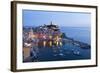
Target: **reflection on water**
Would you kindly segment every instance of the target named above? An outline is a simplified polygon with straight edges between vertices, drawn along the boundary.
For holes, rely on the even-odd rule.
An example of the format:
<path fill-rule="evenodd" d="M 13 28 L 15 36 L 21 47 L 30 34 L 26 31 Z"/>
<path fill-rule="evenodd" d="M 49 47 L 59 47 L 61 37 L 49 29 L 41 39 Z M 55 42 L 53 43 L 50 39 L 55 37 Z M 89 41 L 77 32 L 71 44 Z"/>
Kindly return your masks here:
<path fill-rule="evenodd" d="M 24 62 L 34 62 L 49 61 L 54 61 L 69 60 L 73 60 L 86 59 L 90 59 L 90 49 L 83 49 L 74 45 L 72 47 L 72 44 L 66 44 L 62 46 L 56 46 L 52 45 L 52 47 L 32 47 L 30 51 L 30 56 L 25 59 L 24 58 Z"/>

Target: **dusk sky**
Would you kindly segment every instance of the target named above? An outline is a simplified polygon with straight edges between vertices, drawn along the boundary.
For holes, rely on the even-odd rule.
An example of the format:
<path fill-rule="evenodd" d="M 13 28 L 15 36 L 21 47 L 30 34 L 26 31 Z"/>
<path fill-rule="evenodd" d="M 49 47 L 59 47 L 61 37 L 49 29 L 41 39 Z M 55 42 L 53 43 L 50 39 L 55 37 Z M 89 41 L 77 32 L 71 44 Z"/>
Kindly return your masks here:
<path fill-rule="evenodd" d="M 61 12 L 47 11 L 41 11 L 27 10 L 23 10 L 23 25 L 26 26 L 37 26 L 45 24 L 50 24 L 51 22 L 51 21 L 55 24 L 59 25 L 59 26 L 74 27 L 90 27 L 91 23 L 91 14 L 89 13 L 85 13 L 71 12 Z"/>

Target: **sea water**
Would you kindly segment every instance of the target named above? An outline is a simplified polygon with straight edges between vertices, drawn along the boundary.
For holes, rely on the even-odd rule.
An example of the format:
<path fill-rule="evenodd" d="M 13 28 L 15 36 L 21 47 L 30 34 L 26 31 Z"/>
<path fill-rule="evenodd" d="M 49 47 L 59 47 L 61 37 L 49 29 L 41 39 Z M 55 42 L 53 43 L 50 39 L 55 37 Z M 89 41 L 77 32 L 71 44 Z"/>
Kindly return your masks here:
<path fill-rule="evenodd" d="M 90 44 L 91 42 L 91 28 L 89 27 L 60 27 L 61 32 L 64 32 L 65 33 L 67 37 L 73 38 L 75 40 L 79 41 Z"/>

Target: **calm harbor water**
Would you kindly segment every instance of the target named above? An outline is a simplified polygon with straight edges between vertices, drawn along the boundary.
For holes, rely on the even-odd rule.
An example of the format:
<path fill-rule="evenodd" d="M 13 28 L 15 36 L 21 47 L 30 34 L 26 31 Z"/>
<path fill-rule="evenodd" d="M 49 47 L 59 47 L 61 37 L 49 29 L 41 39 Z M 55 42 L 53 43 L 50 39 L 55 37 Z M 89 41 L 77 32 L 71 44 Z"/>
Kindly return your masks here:
<path fill-rule="evenodd" d="M 25 62 L 30 62 L 39 61 L 37 62 L 46 61 L 54 61 L 69 60 L 77 60 L 90 59 L 91 57 L 91 48 L 89 49 L 83 49 L 77 46 L 70 44 L 71 43 L 67 43 L 61 47 L 54 47 L 56 46 L 52 47 L 38 47 L 39 51 L 39 53 L 38 53 L 36 58 L 35 59 L 33 55 L 33 58 L 32 56 L 28 58 Z M 61 32 L 62 32 L 66 33 L 66 37 L 67 36 L 74 39 L 75 40 L 80 41 L 86 43 L 88 43 L 90 45 L 91 40 L 90 39 L 90 28 L 80 27 L 60 27 Z M 57 49 L 59 50 L 54 50 Z"/>

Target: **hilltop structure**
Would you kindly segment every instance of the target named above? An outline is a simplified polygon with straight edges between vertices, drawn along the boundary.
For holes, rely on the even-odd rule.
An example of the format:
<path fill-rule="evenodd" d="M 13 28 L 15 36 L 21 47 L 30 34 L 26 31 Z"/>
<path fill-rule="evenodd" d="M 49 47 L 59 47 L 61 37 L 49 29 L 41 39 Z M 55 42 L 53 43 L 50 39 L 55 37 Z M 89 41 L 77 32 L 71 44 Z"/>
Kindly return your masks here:
<path fill-rule="evenodd" d="M 59 27 L 57 25 L 55 25 L 51 22 L 49 25 L 44 24 L 43 26 L 39 26 L 34 28 L 30 28 L 30 30 L 28 31 L 28 33 L 25 35 L 25 33 L 24 34 L 25 35 L 23 40 L 26 40 L 26 43 L 30 42 L 31 43 L 31 45 L 34 45 L 34 44 L 36 45 L 36 42 L 38 46 L 43 46 L 43 47 L 46 47 L 47 46 L 48 47 L 49 46 L 49 47 L 53 45 L 56 45 L 56 46 L 62 46 L 62 37 L 61 37 L 62 33 L 60 31 Z M 34 41 L 33 43 L 32 41 Z M 25 46 L 25 43 L 24 46 Z M 26 36 L 27 36 L 27 37 Z M 25 38 L 26 37 L 26 38 Z M 27 46 L 27 45 L 26 46 Z"/>

